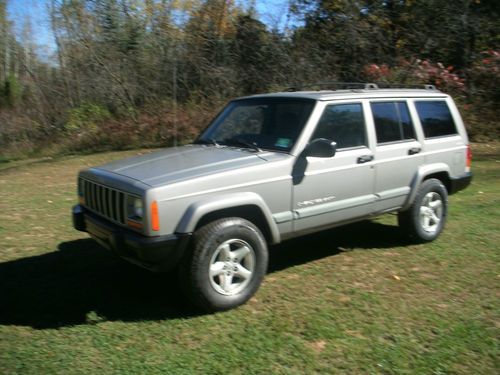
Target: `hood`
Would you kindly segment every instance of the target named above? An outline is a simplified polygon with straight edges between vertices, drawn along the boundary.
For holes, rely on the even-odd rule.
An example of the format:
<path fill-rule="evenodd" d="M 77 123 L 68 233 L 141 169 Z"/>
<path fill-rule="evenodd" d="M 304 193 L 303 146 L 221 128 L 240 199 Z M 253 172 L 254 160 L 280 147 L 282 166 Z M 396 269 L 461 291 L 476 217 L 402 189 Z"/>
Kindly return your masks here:
<path fill-rule="evenodd" d="M 166 149 L 105 164 L 93 169 L 98 169 L 117 174 L 140 181 L 152 187 L 163 185 L 227 171 L 234 170 L 266 163 L 266 156 L 270 156 L 275 153 L 263 152 L 258 154 L 250 151 L 234 148 L 199 145 L 189 145 L 181 147 Z"/>

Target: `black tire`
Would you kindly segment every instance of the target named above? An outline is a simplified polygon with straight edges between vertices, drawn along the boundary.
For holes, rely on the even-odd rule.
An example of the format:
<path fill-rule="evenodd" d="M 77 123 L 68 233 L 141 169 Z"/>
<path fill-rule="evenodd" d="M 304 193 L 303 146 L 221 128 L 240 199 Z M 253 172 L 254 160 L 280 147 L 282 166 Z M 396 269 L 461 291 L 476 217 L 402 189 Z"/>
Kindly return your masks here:
<path fill-rule="evenodd" d="M 224 311 L 243 304 L 253 296 L 259 287 L 267 271 L 268 257 L 267 245 L 261 232 L 255 225 L 245 219 L 233 217 L 217 220 L 202 227 L 194 233 L 190 251 L 179 268 L 179 278 L 182 288 L 186 295 L 195 305 L 208 312 Z"/>
<path fill-rule="evenodd" d="M 448 198 L 447 190 L 440 180 L 436 179 L 427 179 L 420 186 L 414 201 L 408 210 L 404 211 L 398 213 L 398 221 L 401 228 L 410 238 L 417 242 L 427 242 L 432 241 L 437 238 L 443 229 L 447 218 Z"/>

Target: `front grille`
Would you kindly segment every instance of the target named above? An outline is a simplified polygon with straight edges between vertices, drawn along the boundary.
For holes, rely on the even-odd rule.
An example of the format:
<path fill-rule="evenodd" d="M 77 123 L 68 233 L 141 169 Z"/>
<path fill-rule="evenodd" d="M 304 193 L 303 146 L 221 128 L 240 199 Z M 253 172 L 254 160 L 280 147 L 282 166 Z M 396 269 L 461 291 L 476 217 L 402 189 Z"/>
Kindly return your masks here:
<path fill-rule="evenodd" d="M 84 179 L 82 179 L 82 185 L 83 195 L 85 202 L 85 206 L 99 214 L 115 222 L 122 224 L 126 224 L 125 206 L 126 204 L 125 193 Z"/>

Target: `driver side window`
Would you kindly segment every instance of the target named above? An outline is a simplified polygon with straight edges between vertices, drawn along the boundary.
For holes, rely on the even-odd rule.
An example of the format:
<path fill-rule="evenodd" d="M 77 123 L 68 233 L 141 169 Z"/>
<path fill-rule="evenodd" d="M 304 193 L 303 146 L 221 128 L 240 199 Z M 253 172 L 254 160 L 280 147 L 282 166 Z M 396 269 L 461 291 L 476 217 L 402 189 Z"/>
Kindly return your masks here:
<path fill-rule="evenodd" d="M 315 131 L 311 139 L 324 138 L 337 142 L 337 149 L 365 146 L 367 145 L 365 128 L 365 124 L 362 105 L 361 103 L 351 103 L 347 104 L 342 104 L 328 105 L 325 109 L 319 121 Z"/>

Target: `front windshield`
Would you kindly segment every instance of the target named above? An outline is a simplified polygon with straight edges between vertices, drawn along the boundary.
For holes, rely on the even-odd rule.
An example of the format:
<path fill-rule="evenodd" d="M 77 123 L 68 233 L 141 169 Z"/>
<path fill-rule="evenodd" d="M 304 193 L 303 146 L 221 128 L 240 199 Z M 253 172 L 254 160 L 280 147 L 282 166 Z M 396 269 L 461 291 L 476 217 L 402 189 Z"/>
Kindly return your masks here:
<path fill-rule="evenodd" d="M 231 102 L 219 115 L 199 138 L 196 143 L 204 143 L 252 148 L 256 150 L 262 149 L 286 152 L 290 151 L 300 134 L 315 104 L 315 100 L 288 98 L 250 98 Z"/>

